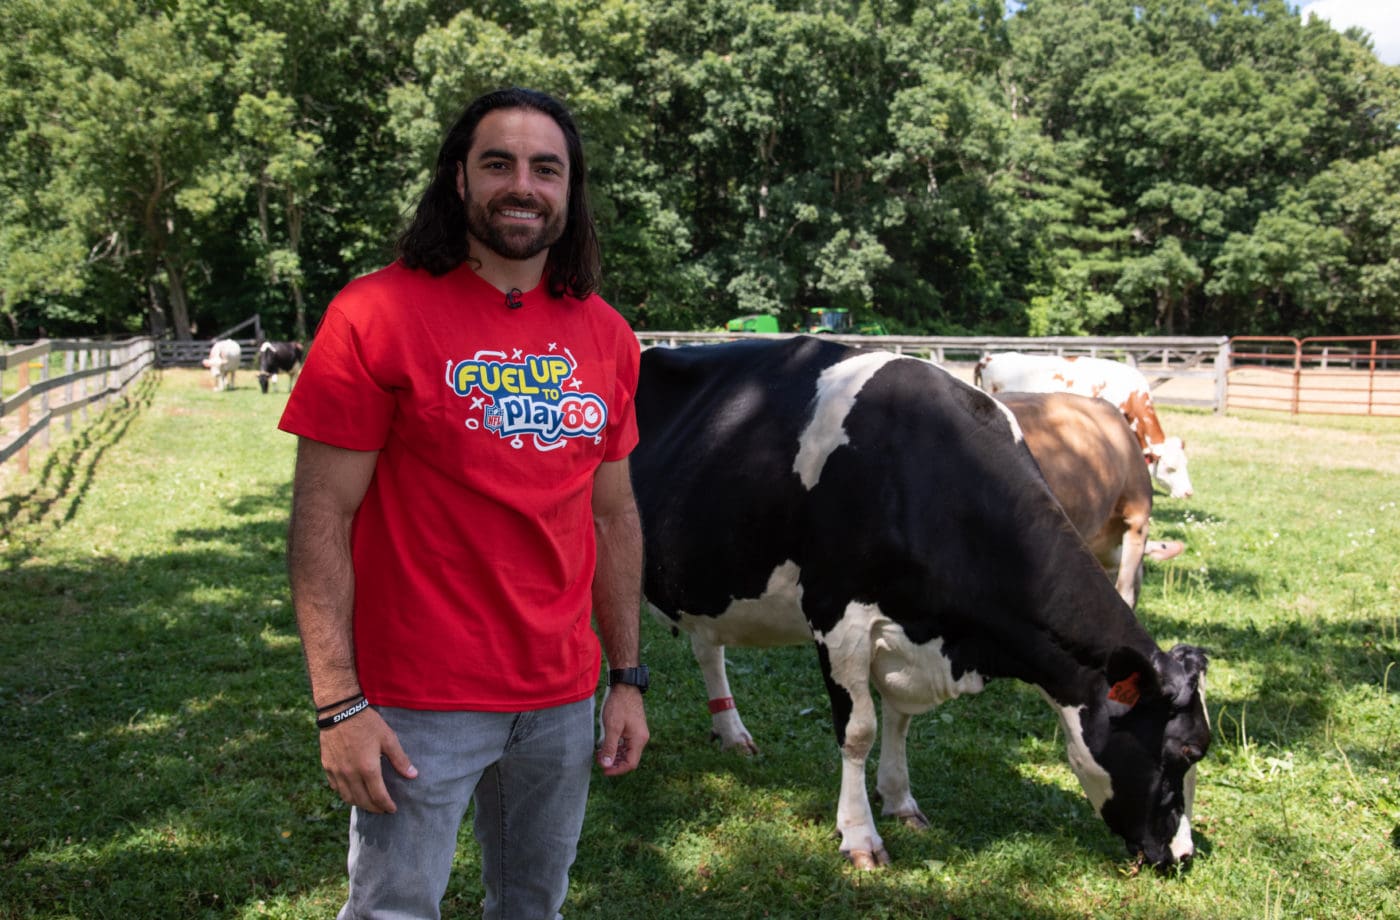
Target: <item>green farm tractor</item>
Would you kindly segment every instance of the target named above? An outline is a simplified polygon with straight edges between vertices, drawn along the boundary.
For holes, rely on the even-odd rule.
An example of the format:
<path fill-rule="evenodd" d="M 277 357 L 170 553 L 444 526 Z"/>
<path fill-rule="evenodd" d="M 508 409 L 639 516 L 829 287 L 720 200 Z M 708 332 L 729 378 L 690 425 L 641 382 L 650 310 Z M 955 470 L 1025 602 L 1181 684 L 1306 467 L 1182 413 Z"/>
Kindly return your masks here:
<path fill-rule="evenodd" d="M 814 334 L 853 333 L 864 335 L 887 335 L 886 330 L 879 322 L 871 322 L 856 324 L 848 309 L 838 308 L 814 307 L 807 310 L 807 332 Z"/>

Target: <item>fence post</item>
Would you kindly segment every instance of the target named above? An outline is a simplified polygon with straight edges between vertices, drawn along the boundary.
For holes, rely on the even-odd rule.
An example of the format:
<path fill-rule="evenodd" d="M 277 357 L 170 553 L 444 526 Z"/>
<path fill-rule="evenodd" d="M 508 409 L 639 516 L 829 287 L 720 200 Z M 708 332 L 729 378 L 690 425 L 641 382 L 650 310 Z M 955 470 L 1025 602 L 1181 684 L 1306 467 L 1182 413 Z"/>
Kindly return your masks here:
<path fill-rule="evenodd" d="M 1214 362 L 1215 391 L 1214 400 L 1214 414 L 1219 415 L 1224 413 L 1228 396 L 1228 377 L 1231 360 L 1230 345 L 1228 339 L 1218 347 Z"/>
<path fill-rule="evenodd" d="M 1376 359 L 1378 352 L 1378 341 L 1373 338 L 1370 343 L 1370 360 L 1368 364 L 1367 385 L 1367 416 L 1374 414 L 1375 402 L 1376 372 Z"/>
<path fill-rule="evenodd" d="M 87 398 L 89 393 L 87 376 L 85 375 L 81 382 L 81 419 L 85 425 L 89 419 Z M 78 369 L 81 373 L 89 368 L 89 350 L 81 349 L 77 352 L 78 358 Z"/>
<path fill-rule="evenodd" d="M 28 432 L 30 421 L 29 399 L 27 397 L 19 408 L 19 429 L 21 436 L 25 436 Z M 29 471 L 29 446 L 27 442 L 21 446 L 17 455 L 20 475 L 27 475 Z M 18 367 L 18 391 L 21 392 L 29 386 L 29 361 L 21 361 Z"/>
<path fill-rule="evenodd" d="M 74 384 L 70 377 L 74 371 L 74 352 L 68 349 L 64 355 L 64 375 L 70 378 L 64 389 L 65 405 L 70 405 L 74 398 Z M 65 433 L 71 434 L 73 430 L 73 420 L 71 412 L 64 412 L 64 423 Z"/>
<path fill-rule="evenodd" d="M 1295 339 L 1294 366 L 1292 376 L 1291 414 L 1295 416 L 1299 414 L 1303 347 L 1303 341 Z"/>
<path fill-rule="evenodd" d="M 47 418 L 50 408 L 50 395 L 46 389 L 40 396 L 39 408 L 41 415 L 45 417 L 44 426 L 39 437 L 41 446 L 47 449 L 51 447 L 51 430 Z M 50 378 L 49 356 L 47 352 L 43 357 L 42 362 L 37 362 L 40 370 L 39 378 L 42 383 Z"/>
<path fill-rule="evenodd" d="M 110 409 L 112 402 L 112 354 L 110 348 L 105 348 L 100 351 L 104 371 L 101 376 L 103 389 L 101 404 L 103 413 Z"/>

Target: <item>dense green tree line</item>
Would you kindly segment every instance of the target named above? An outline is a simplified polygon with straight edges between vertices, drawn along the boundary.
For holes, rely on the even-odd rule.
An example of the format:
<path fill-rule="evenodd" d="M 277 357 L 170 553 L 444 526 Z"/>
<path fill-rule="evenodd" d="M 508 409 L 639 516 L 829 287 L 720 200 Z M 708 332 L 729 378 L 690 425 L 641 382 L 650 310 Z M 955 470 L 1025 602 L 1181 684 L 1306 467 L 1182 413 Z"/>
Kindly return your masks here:
<path fill-rule="evenodd" d="M 810 306 L 842 307 L 897 332 L 1346 334 L 1395 331 L 1400 296 L 1400 69 L 1379 64 L 1363 36 L 1304 21 L 1281 0 L 1030 0 L 1010 18 L 991 0 L 481 0 L 468 6 L 435 0 L 6 0 L 0 7 L 0 282 L 6 336 L 142 330 L 204 336 L 258 311 L 274 335 L 303 336 L 344 281 L 383 263 L 447 125 L 470 96 L 504 84 L 531 85 L 565 98 L 584 128 L 605 255 L 604 294 L 639 327 L 710 327 L 737 313 L 772 312 L 793 328 Z"/>

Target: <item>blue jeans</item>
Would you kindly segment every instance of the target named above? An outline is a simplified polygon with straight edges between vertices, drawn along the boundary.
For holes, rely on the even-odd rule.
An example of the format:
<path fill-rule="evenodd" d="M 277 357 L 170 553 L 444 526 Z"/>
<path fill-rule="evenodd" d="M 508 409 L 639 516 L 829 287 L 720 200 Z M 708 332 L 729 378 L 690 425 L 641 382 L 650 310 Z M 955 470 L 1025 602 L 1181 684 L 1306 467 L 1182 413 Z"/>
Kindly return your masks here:
<path fill-rule="evenodd" d="M 404 779 L 384 760 L 385 782 L 398 810 L 393 814 L 375 814 L 353 807 L 350 820 L 349 897 L 338 920 L 437 920 L 451 871 L 460 824 L 470 802 L 474 804 L 474 834 L 480 846 L 485 899 L 484 916 L 490 920 L 558 920 L 583 822 L 594 751 L 593 722 L 594 700 L 590 698 L 571 705 L 524 713 L 438 712 L 379 708 L 419 774 L 414 780 Z"/>

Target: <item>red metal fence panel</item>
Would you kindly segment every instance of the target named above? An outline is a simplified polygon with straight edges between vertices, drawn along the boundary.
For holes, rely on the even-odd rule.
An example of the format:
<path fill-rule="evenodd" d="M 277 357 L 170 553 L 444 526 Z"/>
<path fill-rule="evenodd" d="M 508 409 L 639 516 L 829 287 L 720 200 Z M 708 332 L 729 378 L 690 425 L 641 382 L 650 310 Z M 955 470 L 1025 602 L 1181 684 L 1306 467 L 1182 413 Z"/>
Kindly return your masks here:
<path fill-rule="evenodd" d="M 1303 414 L 1363 415 L 1400 417 L 1400 335 L 1291 338 L 1287 337 L 1233 337 L 1230 342 L 1230 367 L 1227 377 L 1227 409 L 1261 409 Z"/>

